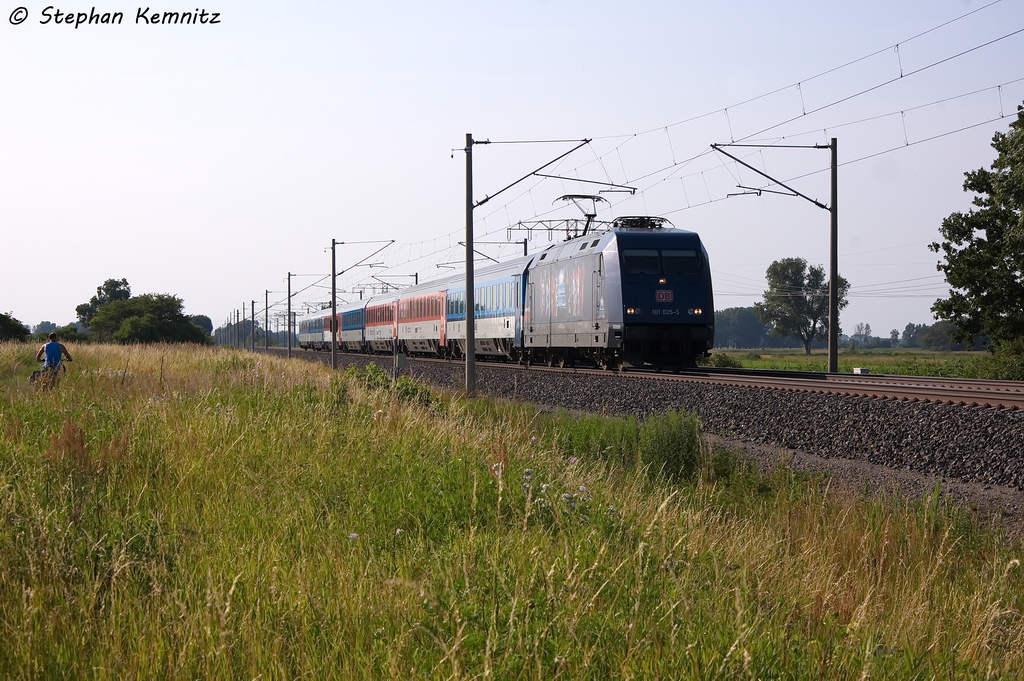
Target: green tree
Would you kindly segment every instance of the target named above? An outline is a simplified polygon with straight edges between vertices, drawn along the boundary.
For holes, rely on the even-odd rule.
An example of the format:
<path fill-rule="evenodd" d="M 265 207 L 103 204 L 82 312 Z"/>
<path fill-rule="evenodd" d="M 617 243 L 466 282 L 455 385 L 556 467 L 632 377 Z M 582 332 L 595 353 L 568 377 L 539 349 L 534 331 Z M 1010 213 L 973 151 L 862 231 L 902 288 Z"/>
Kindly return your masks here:
<path fill-rule="evenodd" d="M 852 350 L 859 345 L 862 346 L 866 345 L 871 339 L 872 335 L 870 324 L 862 323 L 864 322 L 855 324 L 855 330 L 850 339 L 850 346 Z"/>
<path fill-rule="evenodd" d="M 190 321 L 204 331 L 208 336 L 213 334 L 213 324 L 211 319 L 205 315 L 190 315 L 189 317 Z"/>
<path fill-rule="evenodd" d="M 106 280 L 101 286 L 97 287 L 97 293 L 88 302 L 77 306 L 76 311 L 79 322 L 84 326 L 89 326 L 94 316 L 102 305 L 119 300 L 128 300 L 131 296 L 130 286 L 125 278 L 119 280 L 113 279 Z"/>
<path fill-rule="evenodd" d="M 935 302 L 931 309 L 937 317 L 953 323 L 953 339 L 972 344 L 975 338 L 987 333 L 993 350 L 1024 336 L 1024 192 L 1024 104 L 1006 133 L 996 132 L 991 145 L 999 153 L 990 170 L 981 169 L 965 173 L 964 190 L 977 194 L 972 202 L 976 208 L 966 213 L 954 213 L 943 220 L 940 231 L 944 241 L 930 244 L 929 248 L 943 257 L 936 267 L 944 273 L 950 288 L 949 297 Z"/>
<path fill-rule="evenodd" d="M 0 313 L 0 341 L 11 340 L 19 341 L 23 342 L 27 341 L 30 335 L 30 329 L 14 317 L 12 313 Z"/>
<path fill-rule="evenodd" d="M 769 326 L 771 335 L 798 339 L 803 343 L 806 354 L 810 354 L 813 340 L 828 336 L 828 307 L 829 289 L 828 278 L 822 266 L 808 266 L 804 258 L 786 258 L 774 262 L 767 268 L 766 277 L 770 288 L 764 293 L 764 301 L 755 304 L 758 318 Z M 839 310 L 846 307 L 849 284 L 844 278 L 838 277 Z"/>
<path fill-rule="evenodd" d="M 920 347 L 918 339 L 919 334 L 928 326 L 921 324 L 908 323 L 903 331 L 901 344 L 905 347 L 910 348 Z"/>
<path fill-rule="evenodd" d="M 758 319 L 755 307 L 742 308 L 738 307 L 715 311 L 715 338 L 717 347 L 748 348 L 758 348 L 763 347 L 763 341 L 768 332 L 767 326 Z"/>
<path fill-rule="evenodd" d="M 965 349 L 965 345 L 955 343 L 953 336 L 955 329 L 954 325 L 949 322 L 944 321 L 940 321 L 935 324 L 924 328 L 919 335 L 919 341 L 922 348 L 931 351 L 936 351 L 961 350 Z"/>
<path fill-rule="evenodd" d="M 190 342 L 204 344 L 209 337 L 182 312 L 183 304 L 180 298 L 166 294 L 145 294 L 136 297 L 110 302 L 101 306 L 93 317 L 89 332 L 91 340 L 102 341 L 114 341 L 119 343 Z"/>
<path fill-rule="evenodd" d="M 77 326 L 73 323 L 70 323 L 62 327 L 55 329 L 55 331 L 61 341 L 74 342 L 86 342 L 88 339 L 88 335 L 79 331 Z"/>

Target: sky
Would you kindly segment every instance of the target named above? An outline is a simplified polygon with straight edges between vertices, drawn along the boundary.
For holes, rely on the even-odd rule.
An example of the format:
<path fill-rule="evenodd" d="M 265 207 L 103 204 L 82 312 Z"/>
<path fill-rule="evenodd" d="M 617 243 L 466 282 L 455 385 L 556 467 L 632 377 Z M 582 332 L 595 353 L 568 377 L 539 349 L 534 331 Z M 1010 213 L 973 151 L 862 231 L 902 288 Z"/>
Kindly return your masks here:
<path fill-rule="evenodd" d="M 523 237 L 534 252 L 565 236 L 535 221 L 579 218 L 582 211 L 559 196 L 603 191 L 598 220 L 639 214 L 666 216 L 676 227 L 699 232 L 710 255 L 718 309 L 751 305 L 763 296 L 765 269 L 775 260 L 792 256 L 829 267 L 829 212 L 712 150 L 711 144 L 744 143 L 725 150 L 822 205 L 831 205 L 828 150 L 812 148 L 838 139 L 839 272 L 852 284 L 842 330 L 866 322 L 881 337 L 910 323 L 933 323 L 930 306 L 948 292 L 928 244 L 939 239 L 943 217 L 972 207 L 963 172 L 992 165 L 992 134 L 1007 129 L 1024 97 L 1024 0 L 935 0 L 771 3 L 751 2 L 523 0 L 519 2 L 237 2 L 130 4 L 117 0 L 64 4 L 3 0 L 0 10 L 0 307 L 31 327 L 44 320 L 64 325 L 106 279 L 128 279 L 133 294 L 170 292 L 183 300 L 186 313 L 208 315 L 218 327 L 252 301 L 283 311 L 290 272 L 295 311 L 330 300 L 331 240 L 335 239 L 342 299 L 384 282 L 401 285 L 449 274 L 464 257 L 467 132 L 491 145 L 473 145 L 474 235 L 482 264 L 521 255 Z M 204 10 L 206 23 L 155 24 L 154 15 Z M 88 23 L 88 16 L 119 13 L 122 23 Z"/>

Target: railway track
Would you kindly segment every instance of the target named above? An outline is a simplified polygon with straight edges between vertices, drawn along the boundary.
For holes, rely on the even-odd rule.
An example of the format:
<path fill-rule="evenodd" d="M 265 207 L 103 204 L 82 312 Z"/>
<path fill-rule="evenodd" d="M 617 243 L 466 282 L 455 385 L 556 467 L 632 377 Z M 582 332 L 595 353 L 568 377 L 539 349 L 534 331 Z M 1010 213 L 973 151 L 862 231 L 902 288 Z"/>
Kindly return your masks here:
<path fill-rule="evenodd" d="M 642 380 L 673 381 L 768 389 L 813 394 L 850 396 L 866 398 L 1015 410 L 1024 409 L 1024 381 L 962 380 L 938 377 L 918 377 L 872 374 L 864 375 L 745 369 L 699 368 L 675 374 L 640 371 L 617 373 L 590 368 L 533 366 L 529 368 L 509 363 L 481 363 L 481 366 L 512 371 L 549 372 L 560 374 L 607 376 L 618 375 Z M 331 355 L 313 351 L 293 350 L 293 355 L 328 363 Z M 391 358 L 385 355 L 375 356 L 340 354 L 347 358 L 375 359 L 379 364 L 390 364 Z M 410 362 L 454 364 L 450 360 L 427 358 L 409 358 Z"/>
<path fill-rule="evenodd" d="M 739 386 L 761 387 L 792 391 L 908 401 L 1015 410 L 1024 408 L 1024 383 L 1015 381 L 957 380 L 946 378 L 913 377 L 888 375 L 816 374 L 805 377 L 798 376 L 799 372 L 788 372 L 786 376 L 763 375 L 747 371 L 703 373 L 708 382 Z"/>

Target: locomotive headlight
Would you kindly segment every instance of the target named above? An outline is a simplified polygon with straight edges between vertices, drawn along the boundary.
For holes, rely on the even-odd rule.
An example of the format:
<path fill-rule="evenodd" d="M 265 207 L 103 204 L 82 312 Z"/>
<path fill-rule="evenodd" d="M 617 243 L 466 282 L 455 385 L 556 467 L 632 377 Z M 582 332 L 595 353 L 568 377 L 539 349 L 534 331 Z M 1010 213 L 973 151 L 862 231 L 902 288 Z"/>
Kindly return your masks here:
<path fill-rule="evenodd" d="M 633 314 L 637 314 L 641 311 L 640 310 L 639 308 L 633 308 L 631 307 L 626 309 L 626 313 L 631 315 Z"/>
<path fill-rule="evenodd" d="M 658 283 L 663 285 L 667 283 L 667 279 L 663 277 L 661 278 L 659 278 Z"/>
<path fill-rule="evenodd" d="M 692 315 L 699 316 L 703 314 L 703 310 L 700 308 L 694 308 L 687 311 Z"/>

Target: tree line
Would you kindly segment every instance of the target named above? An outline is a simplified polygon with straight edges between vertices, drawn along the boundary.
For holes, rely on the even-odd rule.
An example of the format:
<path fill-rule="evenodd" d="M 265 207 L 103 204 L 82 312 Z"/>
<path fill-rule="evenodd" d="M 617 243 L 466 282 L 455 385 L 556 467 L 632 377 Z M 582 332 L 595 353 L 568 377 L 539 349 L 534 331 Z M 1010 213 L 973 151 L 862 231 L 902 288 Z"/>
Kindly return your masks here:
<path fill-rule="evenodd" d="M 266 343 L 269 347 L 284 347 L 288 345 L 288 334 L 286 330 L 275 330 L 265 329 L 259 320 L 248 319 L 235 322 L 229 322 L 216 328 L 213 332 L 214 343 L 219 346 L 250 347 L 250 346 L 261 347 Z M 292 332 L 292 346 L 298 346 L 298 335 Z"/>
<path fill-rule="evenodd" d="M 853 334 L 840 336 L 841 345 L 847 349 L 916 348 L 931 351 L 981 350 L 984 346 L 984 339 L 978 339 L 970 346 L 955 340 L 955 328 L 950 322 L 939 321 L 931 325 L 908 323 L 901 332 L 897 329 L 891 330 L 888 336 L 872 336 L 870 324 L 858 323 Z M 715 312 L 715 344 L 717 348 L 768 349 L 806 348 L 803 339 L 797 336 L 775 335 L 773 325 L 761 319 L 757 306 L 725 308 Z M 827 334 L 818 333 L 812 341 L 811 349 L 822 349 L 826 347 Z"/>
<path fill-rule="evenodd" d="M 76 308 L 77 321 L 61 327 L 48 321 L 41 322 L 35 329 L 35 339 L 42 341 L 51 332 L 55 332 L 61 340 L 81 342 L 146 343 L 162 342 L 207 344 L 212 342 L 213 323 L 206 315 L 184 315 L 184 302 L 175 295 L 148 293 L 132 297 L 129 282 L 124 278 L 107 280 L 96 289 L 96 294 Z M 0 314 L 0 340 L 29 341 L 34 333 L 10 313 Z"/>

